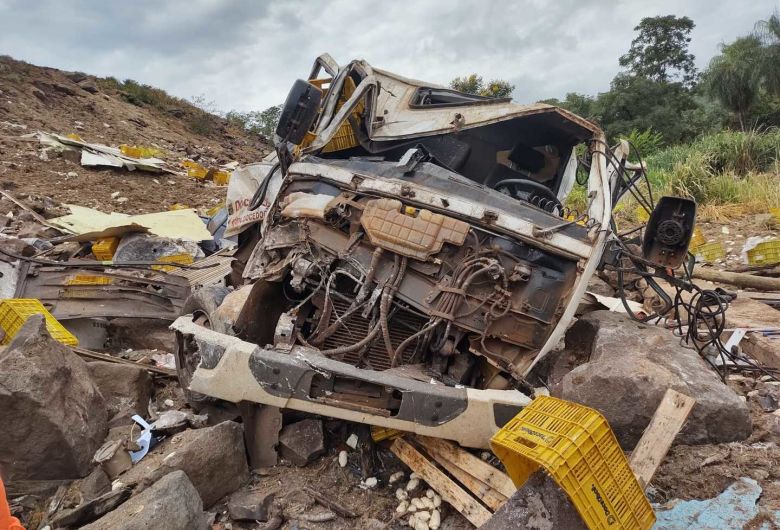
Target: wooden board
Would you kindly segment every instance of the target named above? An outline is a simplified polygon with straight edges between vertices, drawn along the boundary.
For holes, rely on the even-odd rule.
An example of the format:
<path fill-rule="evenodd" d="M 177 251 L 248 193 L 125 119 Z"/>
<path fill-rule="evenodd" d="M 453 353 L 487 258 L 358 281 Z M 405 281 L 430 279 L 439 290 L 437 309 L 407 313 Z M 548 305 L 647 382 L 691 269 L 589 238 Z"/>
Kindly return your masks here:
<path fill-rule="evenodd" d="M 642 487 L 646 488 L 669 450 L 675 437 L 684 424 L 696 401 L 690 397 L 670 389 L 668 389 L 662 401 L 630 457 L 629 462 Z"/>
<path fill-rule="evenodd" d="M 432 458 L 453 476 L 479 499 L 493 511 L 497 510 L 506 502 L 507 498 L 488 485 L 473 476 L 467 471 L 459 467 L 445 458 L 444 459 L 440 453 L 431 453 Z"/>
<path fill-rule="evenodd" d="M 490 511 L 479 503 L 467 492 L 446 475 L 408 442 L 402 438 L 396 438 L 390 446 L 391 451 L 402 461 L 416 473 L 447 502 L 457 510 L 476 527 L 480 527 L 489 520 L 492 515 Z"/>
<path fill-rule="evenodd" d="M 422 436 L 415 437 L 422 446 L 434 456 L 438 455 L 464 470 L 482 482 L 494 489 L 505 498 L 511 497 L 517 489 L 509 476 L 450 441 L 446 440 Z"/>

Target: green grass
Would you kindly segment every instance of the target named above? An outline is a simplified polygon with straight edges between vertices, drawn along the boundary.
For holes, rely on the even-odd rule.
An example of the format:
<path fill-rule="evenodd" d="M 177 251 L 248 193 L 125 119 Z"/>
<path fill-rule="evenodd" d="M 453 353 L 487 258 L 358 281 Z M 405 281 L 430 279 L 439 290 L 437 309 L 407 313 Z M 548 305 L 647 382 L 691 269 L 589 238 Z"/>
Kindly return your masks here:
<path fill-rule="evenodd" d="M 751 213 L 765 212 L 771 207 L 780 207 L 780 129 L 771 129 L 762 131 L 723 131 L 704 136 L 690 144 L 671 146 L 657 150 L 645 159 L 654 196 L 671 195 L 694 198 L 700 206 L 700 217 L 721 219 Z M 631 196 L 625 196 L 615 209 L 616 218 L 632 224 L 637 221 L 637 204 Z M 576 186 L 567 202 L 570 206 L 582 210 L 587 200 L 584 187 Z"/>

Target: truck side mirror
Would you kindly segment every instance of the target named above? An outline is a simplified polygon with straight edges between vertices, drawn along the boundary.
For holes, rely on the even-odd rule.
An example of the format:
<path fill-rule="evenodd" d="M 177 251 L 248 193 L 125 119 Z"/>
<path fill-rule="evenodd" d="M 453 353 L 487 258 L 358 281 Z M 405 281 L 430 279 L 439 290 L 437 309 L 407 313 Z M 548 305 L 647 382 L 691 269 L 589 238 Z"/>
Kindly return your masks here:
<path fill-rule="evenodd" d="M 283 142 L 290 142 L 296 145 L 300 145 L 311 128 L 319 112 L 322 96 L 322 92 L 312 84 L 300 79 L 295 81 L 289 93 L 282 109 L 276 129 L 276 135 L 280 137 Z"/>
<path fill-rule="evenodd" d="M 645 230 L 642 245 L 642 254 L 646 260 L 664 267 L 676 268 L 684 262 L 692 235 L 695 223 L 697 205 L 695 201 L 679 197 L 663 196 L 657 203 L 651 215 Z"/>

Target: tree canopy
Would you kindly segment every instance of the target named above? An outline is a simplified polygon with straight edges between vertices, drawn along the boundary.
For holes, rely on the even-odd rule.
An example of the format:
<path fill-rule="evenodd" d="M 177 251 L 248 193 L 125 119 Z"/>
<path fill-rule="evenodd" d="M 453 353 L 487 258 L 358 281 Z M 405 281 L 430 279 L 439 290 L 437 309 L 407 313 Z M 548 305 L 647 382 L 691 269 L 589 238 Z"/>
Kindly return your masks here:
<path fill-rule="evenodd" d="M 474 73 L 467 76 L 461 77 L 457 77 L 450 82 L 450 87 L 455 90 L 466 93 L 476 95 L 499 98 L 511 97 L 515 87 L 506 80 L 495 79 L 485 83 L 482 77 Z"/>

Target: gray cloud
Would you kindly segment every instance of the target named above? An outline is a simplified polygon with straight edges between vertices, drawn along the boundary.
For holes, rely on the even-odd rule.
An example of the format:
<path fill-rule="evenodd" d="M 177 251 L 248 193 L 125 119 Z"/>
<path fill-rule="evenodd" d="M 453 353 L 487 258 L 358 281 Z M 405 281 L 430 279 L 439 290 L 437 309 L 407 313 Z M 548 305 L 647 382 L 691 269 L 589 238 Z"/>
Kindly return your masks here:
<path fill-rule="evenodd" d="M 377 66 L 411 77 L 444 84 L 454 77 L 478 71 L 485 79 L 504 78 L 516 85 L 515 98 L 524 102 L 563 95 L 572 91 L 590 94 L 605 90 L 618 69 L 617 58 L 628 49 L 635 26 L 642 17 L 673 13 L 690 16 L 696 23 L 691 48 L 702 68 L 717 51 L 717 46 L 751 30 L 756 20 L 767 17 L 778 5 L 776 0 L 760 0 L 739 5 L 721 0 L 707 1 L 578 0 L 499 2 L 468 0 L 396 2 L 381 1 L 327 0 L 315 3 L 303 0 L 185 0 L 117 2 L 94 0 L 55 1 L 0 0 L 0 52 L 36 64 L 136 80 L 161 87 L 180 97 L 202 95 L 221 109 L 255 110 L 283 101 L 291 81 L 306 75 L 314 58 L 326 50 L 340 62 L 362 57 Z"/>

